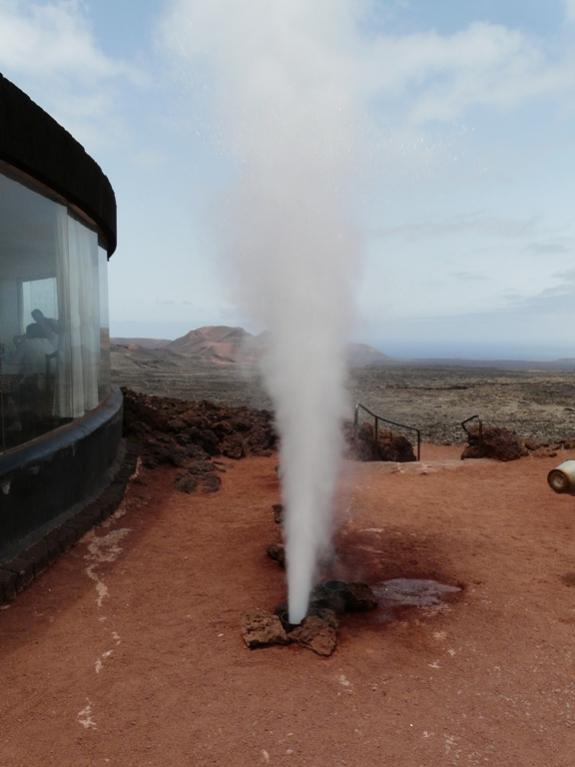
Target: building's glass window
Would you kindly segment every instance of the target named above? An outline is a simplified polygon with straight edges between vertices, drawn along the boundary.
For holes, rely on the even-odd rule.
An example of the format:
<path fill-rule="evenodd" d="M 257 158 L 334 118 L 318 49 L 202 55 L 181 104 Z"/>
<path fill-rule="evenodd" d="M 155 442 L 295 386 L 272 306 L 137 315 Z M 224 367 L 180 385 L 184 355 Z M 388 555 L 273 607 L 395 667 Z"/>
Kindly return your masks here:
<path fill-rule="evenodd" d="M 97 233 L 71 214 L 67 207 L 0 173 L 0 450 L 5 450 L 41 435 L 95 408 L 109 392 L 109 350 L 105 252 L 99 247 Z"/>

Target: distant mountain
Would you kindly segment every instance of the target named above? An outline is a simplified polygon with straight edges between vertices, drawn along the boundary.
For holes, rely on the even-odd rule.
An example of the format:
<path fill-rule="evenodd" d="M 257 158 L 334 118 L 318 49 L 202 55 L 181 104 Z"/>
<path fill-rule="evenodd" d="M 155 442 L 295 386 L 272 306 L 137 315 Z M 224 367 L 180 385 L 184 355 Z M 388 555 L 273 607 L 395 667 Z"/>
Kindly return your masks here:
<path fill-rule="evenodd" d="M 116 364 L 120 364 L 120 357 L 128 357 L 130 364 L 141 362 L 144 366 L 159 365 L 163 360 L 173 365 L 178 357 L 188 364 L 192 361 L 203 366 L 213 366 L 222 367 L 241 363 L 253 365 L 260 359 L 270 341 L 270 334 L 265 332 L 256 336 L 240 327 L 218 326 L 205 326 L 188 332 L 183 336 L 172 341 L 141 338 L 112 338 L 113 357 Z M 379 366 L 393 364 L 393 360 L 373 347 L 363 344 L 349 344 L 348 353 L 350 367 Z"/>
<path fill-rule="evenodd" d="M 217 326 L 205 326 L 189 332 L 185 335 L 169 343 L 166 348 L 176 353 L 199 358 L 202 362 L 223 365 L 241 362 L 252 363 L 256 361 L 261 350 L 256 337 L 241 327 Z"/>
<path fill-rule="evenodd" d="M 390 357 L 381 352 L 375 348 L 366 344 L 356 343 L 351 343 L 348 348 L 348 364 L 353 368 L 357 368 L 369 366 L 379 366 L 393 364 L 394 360 Z"/>
<path fill-rule="evenodd" d="M 125 338 L 119 337 L 117 338 L 112 338 L 111 343 L 117 346 L 121 346 L 135 350 L 136 349 L 157 349 L 165 347 L 171 343 L 170 339 L 135 338 Z"/>

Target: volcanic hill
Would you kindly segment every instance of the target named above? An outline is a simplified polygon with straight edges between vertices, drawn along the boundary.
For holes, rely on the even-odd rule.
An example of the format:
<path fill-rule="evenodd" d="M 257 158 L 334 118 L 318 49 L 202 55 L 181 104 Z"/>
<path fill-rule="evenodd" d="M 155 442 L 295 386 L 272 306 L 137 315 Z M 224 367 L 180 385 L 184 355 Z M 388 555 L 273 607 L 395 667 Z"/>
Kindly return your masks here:
<path fill-rule="evenodd" d="M 174 364 L 179 356 L 196 365 L 228 366 L 240 363 L 249 366 L 257 363 L 269 342 L 269 334 L 265 332 L 258 335 L 252 334 L 241 327 L 219 326 L 205 326 L 190 331 L 183 336 L 174 340 L 143 338 L 112 338 L 113 368 L 120 370 L 124 367 L 126 362 L 146 365 L 163 363 Z M 351 367 L 363 367 L 367 365 L 386 365 L 392 362 L 391 358 L 372 347 L 365 344 L 349 344 L 349 362 Z"/>
<path fill-rule="evenodd" d="M 260 384 L 258 362 L 269 343 L 269 333 L 253 334 L 240 327 L 220 326 L 205 326 L 190 331 L 181 337 L 173 340 L 142 338 L 113 338 L 111 346 L 113 383 L 151 394 L 189 399 L 209 399 L 230 404 L 247 404 L 257 407 L 269 407 L 269 401 Z M 374 348 L 363 344 L 349 344 L 349 363 L 352 368 L 388 367 L 394 361 Z"/>

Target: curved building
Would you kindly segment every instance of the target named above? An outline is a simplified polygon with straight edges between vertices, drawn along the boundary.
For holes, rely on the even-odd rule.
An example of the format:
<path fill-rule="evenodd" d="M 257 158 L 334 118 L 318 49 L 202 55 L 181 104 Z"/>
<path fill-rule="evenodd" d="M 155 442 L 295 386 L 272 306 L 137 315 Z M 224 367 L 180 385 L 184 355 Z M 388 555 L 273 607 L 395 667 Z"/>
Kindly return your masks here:
<path fill-rule="evenodd" d="M 40 540 L 99 493 L 110 480 L 117 465 L 121 434 L 122 397 L 111 387 L 108 318 L 107 263 L 116 246 L 116 206 L 114 193 L 106 176 L 75 139 L 21 91 L 0 75 L 0 563 Z"/>

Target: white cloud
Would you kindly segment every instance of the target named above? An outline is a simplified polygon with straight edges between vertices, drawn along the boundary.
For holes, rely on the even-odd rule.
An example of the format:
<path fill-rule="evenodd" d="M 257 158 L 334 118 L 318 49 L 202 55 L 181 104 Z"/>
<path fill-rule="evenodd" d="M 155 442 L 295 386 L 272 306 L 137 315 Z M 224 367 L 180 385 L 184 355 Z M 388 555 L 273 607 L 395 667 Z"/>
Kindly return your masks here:
<path fill-rule="evenodd" d="M 485 22 L 474 22 L 453 34 L 442 34 L 432 31 L 395 36 L 384 32 L 375 38 L 361 34 L 362 15 L 374 7 L 373 1 L 338 0 L 328 6 L 319 0 L 308 7 L 306 17 L 298 20 L 302 38 L 291 43 L 304 51 L 311 41 L 305 38 L 305 29 L 321 29 L 325 38 L 338 43 L 339 59 L 325 62 L 339 80 L 351 79 L 355 83 L 360 97 L 391 100 L 392 111 L 404 124 L 421 125 L 431 122 L 451 122 L 460 118 L 469 108 L 480 105 L 505 110 L 548 95 L 571 95 L 575 89 L 575 67 L 568 51 L 557 48 L 551 54 L 539 40 L 511 27 Z M 258 36 L 258 2 L 231 5 L 234 15 L 224 27 L 216 22 L 221 0 L 172 0 L 167 6 L 163 27 L 164 39 L 173 54 L 198 60 L 215 46 L 225 51 L 227 56 L 238 63 L 236 76 L 240 77 L 246 46 L 258 52 L 265 67 L 271 62 L 265 40 Z M 280 15 L 294 12 L 291 4 L 278 3 L 278 24 L 283 23 Z M 565 0 L 570 18 L 575 18 L 575 0 Z"/>
<path fill-rule="evenodd" d="M 373 233 L 382 238 L 398 237 L 410 240 L 428 240 L 432 238 L 444 238 L 461 235 L 472 235 L 476 237 L 495 237 L 505 239 L 524 238 L 536 232 L 537 222 L 534 217 L 520 219 L 516 219 L 478 213 L 474 213 L 442 220 L 415 222 L 405 225 L 374 230 Z"/>
<path fill-rule="evenodd" d="M 44 79 L 62 75 L 79 80 L 97 80 L 115 76 L 123 70 L 123 66 L 106 57 L 97 47 L 80 3 L 74 0 L 60 0 L 49 3 L 25 3 L 18 0 L 0 0 L 0 66 L 23 75 L 31 75 Z"/>
<path fill-rule="evenodd" d="M 572 91 L 575 85 L 575 71 L 569 58 L 552 60 L 536 41 L 516 30 L 489 23 L 477 22 L 454 34 L 446 35 L 431 32 L 394 37 L 382 36 L 366 56 L 366 70 L 373 91 L 397 97 L 404 97 L 405 114 L 411 122 L 420 124 L 432 121 L 454 121 L 470 107 L 478 105 L 507 109 L 545 95 Z"/>
<path fill-rule="evenodd" d="M 287 45 L 274 47 L 262 32 L 259 15 L 270 0 L 173 0 L 167 3 L 163 29 L 166 46 L 178 61 L 178 76 L 185 72 L 195 95 L 203 94 L 202 107 L 214 92 L 214 73 L 204 65 L 215 49 L 232 61 L 225 95 L 229 104 L 242 95 L 246 129 L 259 139 L 260 109 L 275 81 L 277 59 L 301 51 L 290 78 L 296 110 L 306 96 L 308 50 L 312 47 L 326 77 L 322 95 L 344 93 L 350 84 L 360 106 L 369 105 L 378 122 L 365 143 L 373 166 L 373 192 L 366 214 L 370 251 L 360 303 L 375 316 L 405 316 L 421 305 L 431 314 L 475 310 L 496 311 L 506 306 L 505 292 L 515 288 L 523 298 L 554 283 L 548 272 L 571 256 L 563 242 L 548 242 L 539 222 L 553 200 L 554 189 L 547 193 L 541 163 L 529 162 L 531 151 L 536 159 L 547 137 L 552 136 L 551 119 L 536 139 L 530 131 L 521 132 L 505 114 L 519 107 L 533 109 L 525 119 L 538 118 L 541 99 L 549 99 L 549 112 L 569 108 L 575 88 L 575 70 L 565 35 L 549 46 L 547 37 L 522 32 L 519 17 L 517 26 L 475 21 L 452 33 L 426 32 L 396 35 L 383 23 L 366 35 L 362 13 L 383 5 L 372 0 L 319 0 L 310 4 L 278 0 L 277 23 Z M 256 67 L 261 76 L 250 100 L 238 86 L 248 67 Z M 317 122 L 313 105 L 305 111 L 306 140 L 312 141 Z M 489 131 L 484 139 L 472 110 L 483 106 Z M 540 200 L 532 191 L 538 178 L 543 180 Z M 461 291 L 463 279 L 473 283 L 473 290 Z M 528 147 L 518 163 L 517 145 Z M 303 15 L 290 26 L 297 7 Z M 329 128 L 321 131 L 322 140 L 331 134 Z M 325 48 L 317 45 L 316 38 L 325 42 Z M 451 157 L 461 151 L 461 161 Z M 548 145 L 551 158 L 556 147 Z M 457 133 L 461 125 L 469 133 Z"/>
<path fill-rule="evenodd" d="M 83 4 L 80 0 L 50 0 L 46 2 L 27 2 L 23 0 L 0 0 L 0 70 L 71 131 L 81 141 L 89 147 L 95 147 L 111 139 L 120 129 L 117 106 L 119 102 L 118 89 L 125 82 L 137 83 L 142 81 L 140 74 L 132 67 L 105 54 L 98 45 Z"/>

